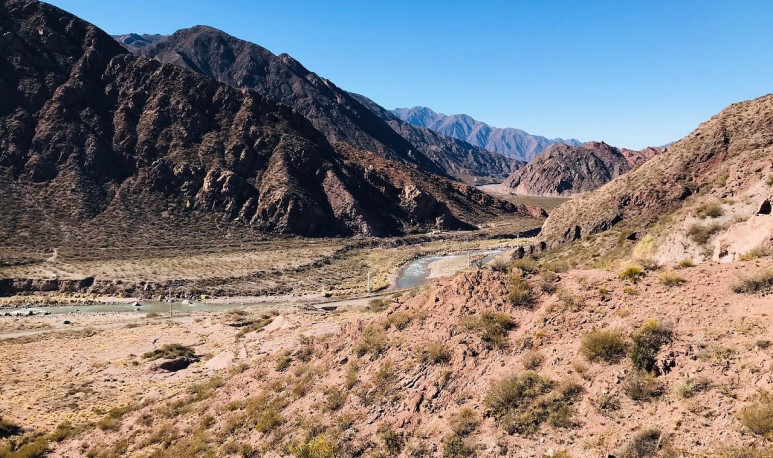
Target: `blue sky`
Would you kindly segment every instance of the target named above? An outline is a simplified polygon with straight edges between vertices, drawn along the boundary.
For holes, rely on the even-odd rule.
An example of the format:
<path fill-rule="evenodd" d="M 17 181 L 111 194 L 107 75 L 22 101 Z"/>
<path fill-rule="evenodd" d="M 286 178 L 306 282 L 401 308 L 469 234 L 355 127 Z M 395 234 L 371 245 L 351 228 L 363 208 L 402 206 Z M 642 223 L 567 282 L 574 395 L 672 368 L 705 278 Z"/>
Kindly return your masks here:
<path fill-rule="evenodd" d="M 198 24 L 212 25 L 240 38 L 260 44 L 277 54 L 287 52 L 309 68 L 345 89 L 366 95 L 387 108 L 422 105 L 447 114 L 465 113 L 497 127 L 518 127 L 535 134 L 604 141 L 614 145 L 636 148 L 662 144 L 682 137 L 728 104 L 773 92 L 773 1 L 656 0 L 644 1 L 400 1 L 274 0 L 270 1 L 134 0 L 130 2 L 97 0 L 52 0 L 54 4 L 100 26 L 109 33 L 167 33 Z"/>

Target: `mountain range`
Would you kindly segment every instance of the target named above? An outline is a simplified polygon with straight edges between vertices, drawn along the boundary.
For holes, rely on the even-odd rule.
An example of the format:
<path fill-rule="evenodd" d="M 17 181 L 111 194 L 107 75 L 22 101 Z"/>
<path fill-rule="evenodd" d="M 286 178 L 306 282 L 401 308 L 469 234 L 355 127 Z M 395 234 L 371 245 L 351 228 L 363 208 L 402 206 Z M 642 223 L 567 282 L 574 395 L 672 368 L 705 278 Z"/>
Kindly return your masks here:
<path fill-rule="evenodd" d="M 410 162 L 430 172 L 472 182 L 484 177 L 503 178 L 520 166 L 518 162 L 461 141 L 436 133 L 429 129 L 412 126 L 397 119 L 387 111 L 363 96 L 347 93 L 329 80 L 310 71 L 288 54 L 275 55 L 261 46 L 236 38 L 216 29 L 204 25 L 180 30 L 169 36 L 127 34 L 114 37 L 133 53 L 163 62 L 185 67 L 234 87 L 254 90 L 301 113 L 331 142 L 344 142 L 361 149 L 376 152 L 390 159 Z"/>
<path fill-rule="evenodd" d="M 528 209 L 500 201 L 450 178 L 436 159 L 447 150 L 425 152 L 391 129 L 381 118 L 331 83 L 308 72 L 289 56 L 262 56 L 258 48 L 241 43 L 243 54 L 230 54 L 224 38 L 210 29 L 198 29 L 210 38 L 192 43 L 219 58 L 181 54 L 172 47 L 176 36 L 143 45 L 156 60 L 136 56 L 99 28 L 51 5 L 36 1 L 6 0 L 0 7 L 0 26 L 2 30 L 0 69 L 0 191 L 0 224 L 4 244 L 31 246 L 40 242 L 106 245 L 179 242 L 185 236 L 252 238 L 252 232 L 317 236 L 390 235 L 437 228 L 454 229 L 470 228 L 488 218 L 507 213 L 529 215 Z M 237 55 L 245 59 L 243 67 L 235 67 Z M 210 74 L 229 80 L 230 84 L 217 81 Z M 331 126 L 324 124 L 340 116 Z"/>
<path fill-rule="evenodd" d="M 446 115 L 435 112 L 429 108 L 419 106 L 411 108 L 397 108 L 392 111 L 398 118 L 413 125 L 428 128 L 439 133 L 463 140 L 490 151 L 512 158 L 523 161 L 530 161 L 538 154 L 552 145 L 557 144 L 565 144 L 577 147 L 581 142 L 575 139 L 550 139 L 540 136 L 532 135 L 520 129 L 514 128 L 497 128 L 476 120 L 466 114 Z"/>

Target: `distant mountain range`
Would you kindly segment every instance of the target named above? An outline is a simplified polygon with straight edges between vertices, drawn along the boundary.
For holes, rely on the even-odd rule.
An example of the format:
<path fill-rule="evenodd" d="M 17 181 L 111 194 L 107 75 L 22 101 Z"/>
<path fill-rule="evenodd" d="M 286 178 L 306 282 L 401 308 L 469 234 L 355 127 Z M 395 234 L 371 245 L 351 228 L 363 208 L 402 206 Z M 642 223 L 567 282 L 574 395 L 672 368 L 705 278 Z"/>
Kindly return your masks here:
<path fill-rule="evenodd" d="M 434 111 L 429 108 L 419 106 L 411 108 L 397 108 L 392 111 L 398 118 L 413 125 L 428 128 L 436 132 L 466 141 L 473 145 L 501 154 L 507 157 L 523 161 L 530 161 L 538 154 L 554 144 L 566 144 L 572 146 L 577 146 L 581 144 L 580 140 L 559 138 L 551 139 L 542 136 L 532 135 L 520 129 L 514 128 L 497 128 L 476 120 L 466 114 L 446 115 Z"/>
<path fill-rule="evenodd" d="M 305 68 L 302 64 L 287 54 L 275 55 L 263 47 L 234 37 L 222 31 L 206 26 L 197 26 L 180 30 L 170 36 L 129 34 L 113 37 L 135 54 L 187 68 L 234 87 L 255 90 L 278 102 L 296 110 L 305 117 L 332 142 L 345 142 L 357 148 L 375 152 L 394 160 L 408 161 L 431 173 L 450 176 L 467 182 L 476 182 L 482 178 L 501 179 L 522 165 L 516 161 L 460 140 L 445 136 L 426 128 L 413 126 L 398 119 L 386 110 L 365 97 L 342 90 L 329 80 L 321 77 Z"/>

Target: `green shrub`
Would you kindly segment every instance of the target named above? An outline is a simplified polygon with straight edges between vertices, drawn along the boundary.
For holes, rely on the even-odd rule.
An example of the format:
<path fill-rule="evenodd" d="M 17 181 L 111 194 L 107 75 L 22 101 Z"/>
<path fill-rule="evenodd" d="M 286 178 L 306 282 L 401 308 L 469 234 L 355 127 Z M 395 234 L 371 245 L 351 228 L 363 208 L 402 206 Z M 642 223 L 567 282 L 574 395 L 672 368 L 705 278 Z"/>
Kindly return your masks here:
<path fill-rule="evenodd" d="M 519 307 L 531 307 L 534 300 L 534 295 L 528 282 L 520 275 L 513 274 L 509 276 L 508 287 L 508 299 L 512 305 Z"/>
<path fill-rule="evenodd" d="M 694 224 L 688 228 L 687 235 L 690 238 L 696 243 L 700 245 L 706 244 L 712 236 L 722 230 L 722 226 L 716 223 L 708 226 L 704 226 L 700 224 Z"/>
<path fill-rule="evenodd" d="M 633 334 L 631 338 L 632 342 L 628 354 L 635 368 L 644 371 L 649 372 L 656 371 L 657 355 L 661 347 L 671 342 L 673 338 L 673 333 L 671 329 L 661 324 L 656 320 L 649 320 L 644 323 L 640 329 Z"/>
<path fill-rule="evenodd" d="M 711 383 L 709 379 L 705 377 L 700 377 L 696 378 L 688 378 L 684 385 L 680 386 L 677 391 L 677 393 L 681 398 L 688 399 L 693 397 L 697 394 L 701 392 L 706 391 L 711 387 Z"/>
<path fill-rule="evenodd" d="M 760 391 L 753 401 L 742 408 L 739 416 L 742 424 L 753 433 L 761 436 L 770 437 L 773 432 L 773 395 L 766 391 Z"/>
<path fill-rule="evenodd" d="M 573 405 L 582 393 L 582 387 L 576 384 L 570 383 L 563 384 L 557 387 L 551 380 L 541 377 L 533 371 L 526 370 L 516 375 L 510 375 L 492 384 L 484 400 L 488 414 L 493 415 L 497 420 L 498 424 L 511 434 L 516 433 L 523 435 L 534 434 L 542 423 L 547 422 L 556 427 L 569 427 L 574 410 Z"/>
<path fill-rule="evenodd" d="M 643 278 L 645 274 L 643 268 L 636 266 L 630 266 L 624 270 L 619 274 L 619 278 L 624 281 L 627 280 L 633 283 L 637 283 L 639 279 Z"/>
<path fill-rule="evenodd" d="M 171 359 L 182 358 L 195 359 L 197 358 L 194 350 L 190 347 L 179 344 L 165 344 L 159 348 L 143 354 L 143 358 L 151 360 L 162 359 Z"/>
<path fill-rule="evenodd" d="M 456 434 L 447 434 L 442 440 L 442 452 L 444 458 L 463 458 L 474 457 L 476 454 L 475 449 L 467 444 L 461 437 Z"/>
<path fill-rule="evenodd" d="M 733 287 L 733 291 L 737 293 L 753 294 L 773 292 L 773 268 L 771 268 L 757 273 L 751 276 L 740 279 Z"/>
<path fill-rule="evenodd" d="M 587 333 L 582 337 L 581 348 L 581 353 L 590 361 L 605 361 L 611 363 L 619 361 L 626 354 L 627 345 L 621 333 L 616 331 L 593 330 Z"/>
<path fill-rule="evenodd" d="M 724 212 L 720 203 L 711 203 L 700 206 L 696 211 L 695 216 L 701 219 L 712 218 L 718 218 L 724 215 Z"/>
<path fill-rule="evenodd" d="M 512 318 L 508 314 L 500 313 L 485 312 L 480 315 L 473 315 L 464 318 L 461 324 L 463 328 L 479 332 L 482 340 L 490 347 L 503 348 L 507 346 L 507 336 L 510 330 L 514 329 L 516 325 Z"/>
<path fill-rule="evenodd" d="M 371 324 L 363 330 L 362 338 L 355 347 L 355 352 L 357 356 L 361 357 L 369 353 L 375 357 L 379 356 L 386 349 L 388 342 L 387 338 L 383 331 L 378 326 Z"/>

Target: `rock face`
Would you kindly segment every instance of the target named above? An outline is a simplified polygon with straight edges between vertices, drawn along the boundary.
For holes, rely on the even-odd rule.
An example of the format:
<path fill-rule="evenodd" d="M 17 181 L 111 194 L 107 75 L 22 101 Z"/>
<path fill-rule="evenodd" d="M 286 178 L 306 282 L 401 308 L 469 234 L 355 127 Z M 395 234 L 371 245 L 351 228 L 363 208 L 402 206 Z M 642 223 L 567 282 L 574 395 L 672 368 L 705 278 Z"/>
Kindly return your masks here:
<path fill-rule="evenodd" d="M 414 107 L 412 108 L 398 108 L 391 111 L 401 120 L 416 126 L 426 127 L 439 133 L 463 140 L 490 151 L 496 152 L 508 157 L 523 161 L 530 161 L 538 154 L 554 144 L 566 144 L 574 146 L 580 145 L 580 141 L 573 139 L 550 139 L 540 136 L 532 135 L 520 129 L 512 128 L 498 128 L 490 126 L 483 122 L 478 121 L 467 115 L 461 114 L 447 116 L 425 107 Z"/>
<path fill-rule="evenodd" d="M 541 236 L 550 246 L 604 231 L 622 223 L 632 229 L 643 228 L 676 211 L 696 204 L 707 199 L 720 200 L 738 198 L 737 205 L 749 200 L 750 213 L 754 213 L 763 201 L 773 195 L 773 162 L 773 94 L 756 99 L 734 104 L 704 123 L 690 134 L 640 166 L 594 191 L 579 197 L 555 209 L 545 223 Z"/>
<path fill-rule="evenodd" d="M 523 168 L 513 173 L 503 184 L 515 194 L 532 195 L 567 196 L 584 193 L 597 188 L 637 166 L 658 153 L 660 149 L 648 148 L 640 152 L 624 149 L 619 149 L 602 142 L 588 142 L 578 146 L 571 146 L 563 144 L 554 145 L 538 155 Z"/>
<path fill-rule="evenodd" d="M 468 144 L 438 135 L 405 133 L 389 124 L 378 111 L 384 110 L 380 107 L 367 107 L 355 96 L 339 88 L 330 81 L 315 74 L 287 54 L 275 55 L 260 46 L 234 37 L 211 27 L 197 26 L 192 28 L 180 30 L 163 39 L 146 38 L 134 34 L 117 37 L 132 52 L 163 62 L 185 67 L 237 88 L 254 90 L 301 113 L 331 142 L 345 142 L 357 148 L 376 152 L 391 159 L 417 165 L 427 171 L 469 180 L 474 177 L 503 176 L 517 168 L 516 162 Z"/>
<path fill-rule="evenodd" d="M 0 238 L 9 245 L 76 243 L 110 245 L 120 242 L 144 244 L 162 243 L 159 234 L 178 242 L 185 237 L 250 238 L 253 231 L 314 236 L 367 234 L 387 235 L 434 228 L 439 217 L 450 223 L 445 228 L 468 228 L 483 218 L 519 209 L 497 201 L 490 208 L 477 204 L 487 197 L 473 189 L 424 172 L 405 162 L 379 157 L 391 171 L 378 174 L 348 144 L 331 144 L 304 116 L 253 91 L 237 89 L 181 67 L 134 56 L 102 30 L 59 9 L 41 2 L 14 0 L 0 4 L 0 94 Z M 415 209 L 399 198 L 408 178 L 423 193 L 438 201 L 432 208 Z"/>

